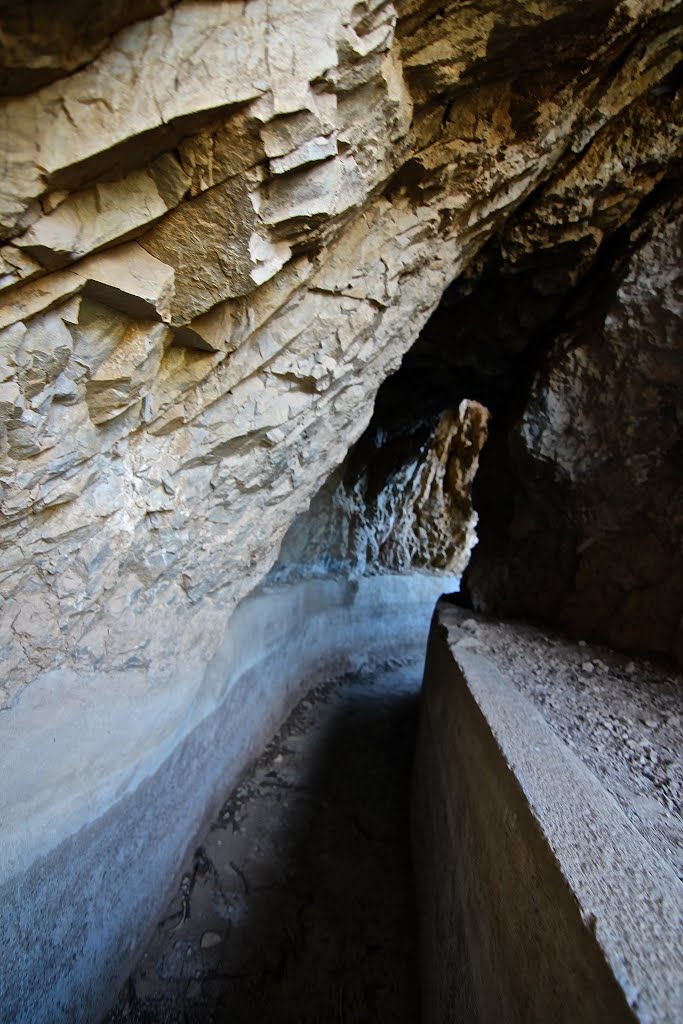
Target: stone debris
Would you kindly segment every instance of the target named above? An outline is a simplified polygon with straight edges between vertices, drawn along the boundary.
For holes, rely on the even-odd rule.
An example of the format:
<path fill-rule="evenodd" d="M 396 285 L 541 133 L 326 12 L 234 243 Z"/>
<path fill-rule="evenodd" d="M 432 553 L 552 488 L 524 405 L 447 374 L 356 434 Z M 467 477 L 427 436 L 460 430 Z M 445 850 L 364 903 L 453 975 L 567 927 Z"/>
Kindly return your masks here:
<path fill-rule="evenodd" d="M 676 667 L 646 659 L 635 661 L 605 647 L 573 643 L 561 635 L 516 622 L 495 621 L 479 615 L 474 621 L 469 613 L 461 612 L 463 638 L 458 644 L 470 644 L 472 624 L 475 620 L 479 653 L 491 659 L 538 708 L 555 731 L 599 779 L 638 830 L 683 879 L 683 770 L 680 724 L 683 707 L 683 677 Z M 586 664 L 592 665 L 592 672 L 586 673 Z"/>

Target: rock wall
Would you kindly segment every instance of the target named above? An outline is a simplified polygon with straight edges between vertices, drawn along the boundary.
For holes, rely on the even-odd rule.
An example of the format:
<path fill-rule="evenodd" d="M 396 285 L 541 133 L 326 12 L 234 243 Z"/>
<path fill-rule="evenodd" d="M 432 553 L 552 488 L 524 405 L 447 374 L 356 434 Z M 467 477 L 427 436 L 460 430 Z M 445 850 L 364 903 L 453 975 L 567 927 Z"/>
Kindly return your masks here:
<path fill-rule="evenodd" d="M 24 703 L 20 730 L 3 736 L 3 774 L 13 799 L 3 803 L 0 875 L 0 1000 L 3 1024 L 99 1024 L 159 923 L 171 894 L 177 892 L 183 861 L 249 764 L 258 757 L 287 714 L 309 688 L 336 676 L 422 658 L 433 606 L 448 579 L 424 575 L 380 575 L 352 582 L 330 578 L 261 589 L 240 604 L 223 635 L 219 648 L 199 679 L 180 666 L 176 688 L 135 690 L 124 683 L 112 691 L 110 676 L 95 678 L 79 691 L 34 686 L 34 701 Z"/>
<path fill-rule="evenodd" d="M 680 398 L 683 387 L 683 216 L 679 190 L 650 208 L 646 223 L 628 233 L 609 267 L 580 294 L 534 383 L 521 417 L 489 452 L 479 484 L 482 507 L 482 539 L 464 584 L 475 607 L 559 622 L 577 636 L 600 640 L 619 648 L 656 651 L 683 659 L 683 481 L 683 424 Z"/>
<path fill-rule="evenodd" d="M 459 578 L 476 543 L 477 515 L 472 506 L 472 485 L 487 436 L 488 410 L 479 403 L 463 399 L 458 408 L 444 412 L 435 422 L 410 421 L 406 429 L 387 428 L 375 412 L 369 427 L 340 468 L 334 472 L 312 501 L 309 510 L 295 520 L 284 539 L 270 578 L 279 582 L 309 576 L 339 574 L 352 579 L 368 573 L 421 571 L 443 573 Z"/>
<path fill-rule="evenodd" d="M 52 13 L 48 45 L 44 31 L 46 5 L 35 4 L 35 20 L 4 10 L 2 236 L 2 577 L 3 707 L 44 671 L 134 673 L 171 687 L 178 659 L 209 661 L 231 609 L 269 569 L 287 528 L 365 428 L 378 384 L 396 366 L 445 290 L 510 214 L 561 165 L 575 167 L 592 139 L 626 111 L 632 111 L 676 67 L 682 6 L 676 2 L 592 2 L 579 12 L 560 0 L 529 4 L 482 1 L 477 8 L 423 2 L 314 5 L 294 0 L 251 0 L 246 4 L 186 2 L 144 5 L 131 25 L 129 7 L 98 5 L 78 30 L 70 9 Z"/>
<path fill-rule="evenodd" d="M 430 374 L 399 384 L 391 431 L 368 434 L 371 459 L 352 454 L 327 491 L 351 524 L 346 548 L 328 530 L 319 549 L 312 543 L 316 509 L 290 552 L 297 563 L 322 550 L 330 567 L 459 568 L 473 539 L 469 489 L 484 435 L 485 405 L 493 410 L 491 439 L 499 446 L 500 394 L 519 394 L 517 380 L 471 392 L 472 366 L 482 366 L 487 383 L 531 353 L 618 233 L 641 219 L 681 156 L 678 83 L 683 14 L 680 0 L 540 0 L 310 2 L 306 0 L 157 0 L 55 4 L 0 4 L 0 484 L 0 653 L 0 819 L 10 823 L 1 860 L 3 948 L 12 954 L 2 978 L 11 1020 L 87 1020 L 122 978 L 203 810 L 191 800 L 199 780 L 215 778 L 214 741 L 186 746 L 191 729 L 219 740 L 226 778 L 235 778 L 267 721 L 231 684 L 233 612 L 274 565 L 285 533 L 366 430 L 380 385 L 399 365 L 447 290 L 466 314 L 452 345 L 429 355 Z M 172 800 L 179 772 L 187 789 L 157 874 L 152 791 Z M 111 840 L 133 828 L 135 857 L 145 864 L 144 895 L 120 899 L 130 865 L 128 851 Z M 407 438 L 402 458 L 392 462 L 399 437 Z"/>
<path fill-rule="evenodd" d="M 570 749 L 539 708 L 519 689 L 512 662 L 495 654 L 463 624 L 476 622 L 443 601 L 439 603 L 432 623 L 425 672 L 413 786 L 413 843 L 418 887 L 423 1021 L 427 1024 L 486 1022 L 631 1022 L 672 1024 L 680 1017 L 682 960 L 678 924 L 683 906 L 683 886 L 672 863 L 629 820 L 615 798 L 614 789 L 582 760 L 581 745 Z M 521 640 L 512 625 L 506 629 L 506 649 L 514 650 Z"/>

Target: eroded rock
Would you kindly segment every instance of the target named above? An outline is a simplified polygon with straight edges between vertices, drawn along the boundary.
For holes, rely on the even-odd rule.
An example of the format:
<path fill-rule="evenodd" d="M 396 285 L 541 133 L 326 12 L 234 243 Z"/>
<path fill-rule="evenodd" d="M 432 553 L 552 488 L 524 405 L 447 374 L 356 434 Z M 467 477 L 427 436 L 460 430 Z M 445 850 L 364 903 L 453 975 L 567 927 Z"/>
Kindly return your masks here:
<path fill-rule="evenodd" d="M 585 237 L 593 248 L 657 183 L 678 151 L 676 67 L 682 5 L 595 2 L 579 14 L 565 3 L 451 5 L 338 2 L 322 10 L 307 2 L 183 3 L 147 5 L 133 24 L 117 7 L 83 33 L 78 65 L 68 62 L 63 25 L 55 35 L 54 59 L 44 60 L 35 37 L 7 30 L 8 95 L 1 114 L 7 160 L 2 188 L 3 266 L 3 569 L 0 586 L 8 613 L 3 645 L 11 696 L 44 669 L 46 642 L 57 665 L 82 672 L 151 664 L 159 686 L 170 685 L 179 659 L 209 660 L 231 609 L 271 567 L 286 530 L 363 432 L 379 385 L 398 365 L 447 287 L 532 195 L 544 195 L 534 222 L 516 221 L 515 254 L 548 243 L 556 250 Z M 406 548 L 439 547 L 439 564 L 456 564 L 445 543 L 446 526 L 458 533 L 446 491 L 424 482 L 424 536 L 397 531 L 391 560 L 403 565 Z M 13 627 L 19 610 L 27 621 L 45 623 L 43 637 Z M 581 211 L 576 230 L 553 207 Z M 630 164 L 619 143 L 629 139 Z"/>

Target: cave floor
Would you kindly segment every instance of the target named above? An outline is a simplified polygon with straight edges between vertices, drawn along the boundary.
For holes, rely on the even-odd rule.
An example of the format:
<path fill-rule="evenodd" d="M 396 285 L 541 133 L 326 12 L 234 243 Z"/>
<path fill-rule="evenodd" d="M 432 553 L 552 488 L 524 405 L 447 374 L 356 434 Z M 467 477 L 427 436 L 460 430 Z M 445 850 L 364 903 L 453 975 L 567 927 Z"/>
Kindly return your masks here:
<path fill-rule="evenodd" d="M 184 868 L 182 879 L 150 943 L 104 1024 L 210 1024 L 214 1022 L 273 1022 L 277 1024 L 360 1024 L 364 1021 L 415 1024 L 419 1017 L 413 887 L 409 848 L 409 792 L 422 664 L 417 661 L 370 674 L 356 674 L 312 689 L 300 703 L 241 784 L 230 795 Z"/>

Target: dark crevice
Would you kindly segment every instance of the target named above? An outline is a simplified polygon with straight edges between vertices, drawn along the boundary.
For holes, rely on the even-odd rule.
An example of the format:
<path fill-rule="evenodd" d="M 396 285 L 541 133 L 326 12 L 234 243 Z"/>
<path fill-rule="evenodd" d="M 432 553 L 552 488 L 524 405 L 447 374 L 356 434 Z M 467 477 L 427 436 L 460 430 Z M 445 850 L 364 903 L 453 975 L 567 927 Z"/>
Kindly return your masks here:
<path fill-rule="evenodd" d="M 607 237 L 595 254 L 591 266 L 574 287 L 569 284 L 562 295 L 539 296 L 537 280 L 540 273 L 569 281 L 573 270 L 584 256 L 579 246 L 564 246 L 538 253 L 523 271 L 511 269 L 501 250 L 502 233 L 493 237 L 468 269 L 447 288 L 439 306 L 404 359 L 398 371 L 385 381 L 378 393 L 369 433 L 399 437 L 411 434 L 420 439 L 444 410 L 458 404 L 465 397 L 484 404 L 493 414 L 492 431 L 503 431 L 519 416 L 527 403 L 531 384 L 559 334 L 588 315 L 598 324 L 620 283 L 620 270 L 647 229 L 653 209 L 673 200 L 681 191 L 681 167 L 676 163 L 667 177 L 642 200 L 628 221 Z M 539 192 L 534 192 L 516 212 L 517 221 L 538 201 Z M 521 319 L 534 316 L 539 323 L 527 327 Z M 357 449 L 351 459 L 352 466 L 362 457 Z"/>

